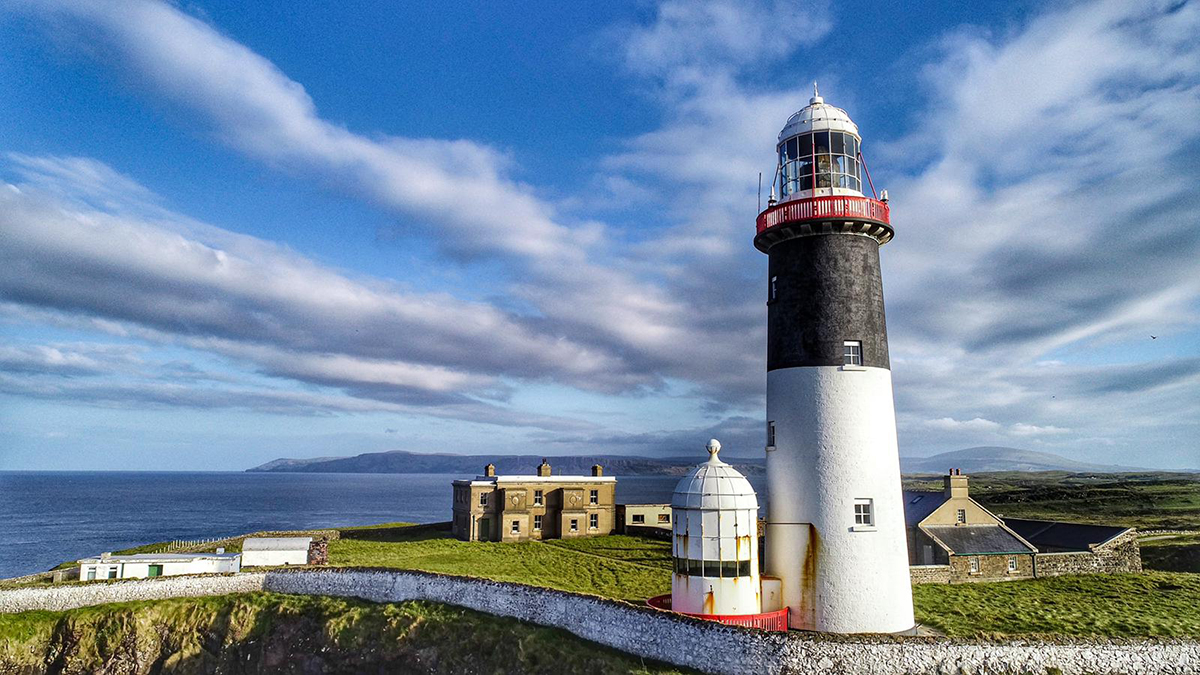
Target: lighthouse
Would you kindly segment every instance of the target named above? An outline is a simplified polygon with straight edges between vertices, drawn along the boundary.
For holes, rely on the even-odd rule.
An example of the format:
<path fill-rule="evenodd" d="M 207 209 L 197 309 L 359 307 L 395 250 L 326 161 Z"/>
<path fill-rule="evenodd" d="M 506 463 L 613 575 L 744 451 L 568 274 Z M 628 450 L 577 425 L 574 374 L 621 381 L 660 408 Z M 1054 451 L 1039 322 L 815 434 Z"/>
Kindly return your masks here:
<path fill-rule="evenodd" d="M 765 555 L 765 573 L 778 578 L 792 628 L 845 633 L 907 631 L 914 625 L 892 387 L 878 249 L 893 237 L 887 202 L 876 199 L 862 156 L 859 129 L 844 110 L 825 103 L 815 88 L 809 105 L 790 116 L 778 137 L 778 168 L 768 208 L 758 215 L 755 247 L 768 255 L 767 312 L 767 466 L 768 506 Z"/>

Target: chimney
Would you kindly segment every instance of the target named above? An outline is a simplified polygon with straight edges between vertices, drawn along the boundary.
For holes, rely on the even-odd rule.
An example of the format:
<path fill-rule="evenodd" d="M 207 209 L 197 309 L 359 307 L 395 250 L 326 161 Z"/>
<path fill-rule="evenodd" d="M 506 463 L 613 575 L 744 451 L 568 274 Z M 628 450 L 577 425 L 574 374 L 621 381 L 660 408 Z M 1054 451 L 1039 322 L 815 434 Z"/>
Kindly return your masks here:
<path fill-rule="evenodd" d="M 592 466 L 591 475 L 595 477 L 599 477 L 603 476 L 603 469 L 601 465 L 597 464 Z"/>
<path fill-rule="evenodd" d="M 485 470 L 484 475 L 487 477 L 493 477 L 496 475 L 495 464 L 490 463 L 485 466 Z"/>
<path fill-rule="evenodd" d="M 547 477 L 551 476 L 551 468 L 546 458 L 543 458 L 542 463 L 538 467 L 538 476 Z"/>
<path fill-rule="evenodd" d="M 961 469 L 951 469 L 948 474 L 944 478 L 944 493 L 947 499 L 968 498 L 968 476 L 961 475 Z"/>

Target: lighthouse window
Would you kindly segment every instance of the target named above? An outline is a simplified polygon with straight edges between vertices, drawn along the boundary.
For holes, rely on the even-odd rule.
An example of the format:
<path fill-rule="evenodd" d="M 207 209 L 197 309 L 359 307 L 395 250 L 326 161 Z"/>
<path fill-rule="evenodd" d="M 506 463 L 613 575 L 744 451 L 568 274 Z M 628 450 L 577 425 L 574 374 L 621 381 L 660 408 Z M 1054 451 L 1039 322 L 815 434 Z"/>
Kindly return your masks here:
<path fill-rule="evenodd" d="M 778 277 L 773 275 L 770 279 L 769 298 L 772 301 L 776 299 L 777 295 L 777 283 Z"/>
<path fill-rule="evenodd" d="M 772 446 L 772 447 L 776 445 L 776 427 L 774 421 L 768 421 L 767 426 L 767 446 Z"/>
<path fill-rule="evenodd" d="M 854 505 L 854 516 L 856 525 L 860 525 L 869 526 L 874 525 L 873 514 L 873 500 L 869 499 L 856 499 Z"/>
<path fill-rule="evenodd" d="M 845 138 L 844 134 L 838 133 L 831 133 L 831 145 L 830 149 L 832 153 L 840 154 L 845 152 L 845 144 L 844 140 Z"/>
<path fill-rule="evenodd" d="M 844 341 L 844 365 L 861 366 L 863 362 L 862 357 L 862 346 L 861 341 Z"/>

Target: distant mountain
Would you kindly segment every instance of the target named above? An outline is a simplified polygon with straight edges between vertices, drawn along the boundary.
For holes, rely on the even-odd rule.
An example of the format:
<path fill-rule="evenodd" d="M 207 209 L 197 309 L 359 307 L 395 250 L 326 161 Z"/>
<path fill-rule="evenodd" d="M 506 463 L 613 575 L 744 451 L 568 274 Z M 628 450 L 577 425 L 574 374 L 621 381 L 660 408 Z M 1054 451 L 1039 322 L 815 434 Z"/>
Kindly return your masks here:
<path fill-rule="evenodd" d="M 1143 468 L 1080 462 L 1049 453 L 1006 447 L 984 446 L 942 453 L 928 457 L 901 457 L 902 473 L 944 473 L 950 468 L 957 468 L 970 473 L 994 471 L 1054 471 L 1110 473 L 1148 470 Z"/>
<path fill-rule="evenodd" d="M 534 475 L 543 455 L 460 455 L 445 453 L 424 454 L 401 451 L 391 451 L 346 457 L 303 459 L 280 458 L 247 470 L 251 472 L 352 473 L 443 473 L 481 475 L 486 464 L 494 463 L 499 474 L 519 474 Z M 653 458 L 619 455 L 594 455 L 590 456 L 547 456 L 555 474 L 572 475 L 587 475 L 594 464 L 603 465 L 606 475 L 681 475 L 702 461 L 703 457 L 671 458 Z M 763 458 L 723 458 L 747 475 L 760 475 L 766 472 Z"/>

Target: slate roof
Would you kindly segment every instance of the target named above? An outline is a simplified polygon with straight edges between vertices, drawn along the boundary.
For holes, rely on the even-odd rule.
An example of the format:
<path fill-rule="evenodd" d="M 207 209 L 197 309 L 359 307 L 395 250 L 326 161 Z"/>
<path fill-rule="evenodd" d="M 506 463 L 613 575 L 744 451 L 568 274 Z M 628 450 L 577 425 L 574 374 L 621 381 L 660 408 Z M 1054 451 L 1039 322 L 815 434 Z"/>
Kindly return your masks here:
<path fill-rule="evenodd" d="M 1116 526 L 1105 526 L 1010 518 L 1004 518 L 1005 525 L 1043 552 L 1090 551 L 1089 546 L 1104 543 L 1125 532 L 1128 528 Z"/>
<path fill-rule="evenodd" d="M 943 491 L 903 491 L 905 519 L 906 527 L 915 527 L 948 499 Z"/>
<path fill-rule="evenodd" d="M 921 528 L 942 542 L 956 555 L 1003 554 L 1008 553 L 1027 554 L 1035 552 L 1009 532 L 997 525 L 954 525 L 938 526 L 930 525 Z"/>

